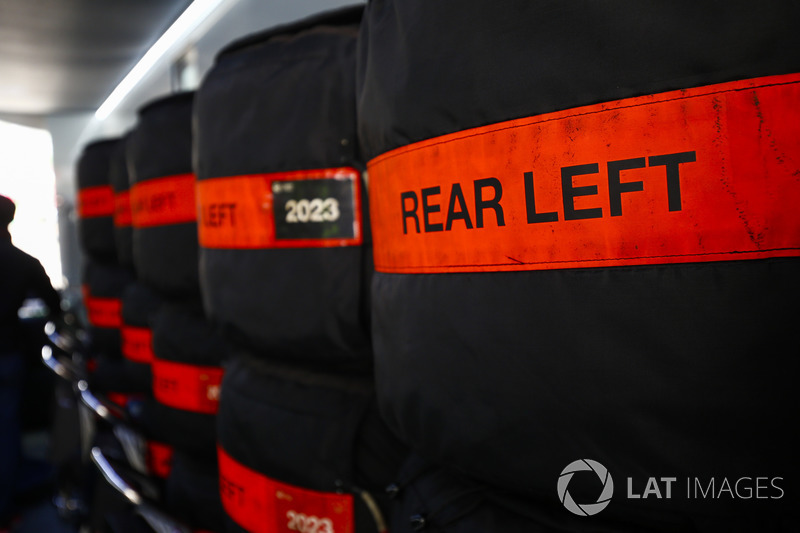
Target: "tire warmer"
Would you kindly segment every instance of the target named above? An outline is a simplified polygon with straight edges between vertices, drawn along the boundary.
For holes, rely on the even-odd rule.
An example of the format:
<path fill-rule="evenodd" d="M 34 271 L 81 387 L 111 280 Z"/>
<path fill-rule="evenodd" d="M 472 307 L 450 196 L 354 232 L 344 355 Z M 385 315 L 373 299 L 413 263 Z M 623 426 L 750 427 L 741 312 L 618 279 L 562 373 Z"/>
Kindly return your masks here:
<path fill-rule="evenodd" d="M 368 4 L 359 45 L 359 137 L 368 163 L 375 266 L 372 315 L 379 405 L 390 426 L 428 460 L 468 474 L 496 492 L 520 496 L 533 523 L 546 523 L 550 516 L 571 520 L 567 494 L 584 514 L 597 512 L 598 487 L 581 487 L 568 466 L 587 458 L 603 465 L 618 485 L 610 505 L 584 527 L 627 522 L 656 530 L 732 530 L 744 523 L 775 531 L 788 526 L 788 496 L 797 482 L 796 439 L 785 423 L 797 411 L 793 330 L 800 317 L 793 303 L 800 295 L 800 220 L 798 216 L 800 37 L 789 22 L 800 16 L 796 2 L 725 2 L 650 4 L 634 2 L 508 2 L 500 9 L 485 2 L 372 1 Z M 759 477 L 762 497 L 750 497 Z"/>

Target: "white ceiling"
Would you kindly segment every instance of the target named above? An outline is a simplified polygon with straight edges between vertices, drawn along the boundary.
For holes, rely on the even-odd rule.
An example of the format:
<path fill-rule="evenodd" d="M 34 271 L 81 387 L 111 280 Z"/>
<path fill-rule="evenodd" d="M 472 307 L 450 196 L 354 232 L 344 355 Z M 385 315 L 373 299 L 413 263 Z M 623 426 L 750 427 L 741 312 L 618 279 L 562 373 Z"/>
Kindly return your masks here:
<path fill-rule="evenodd" d="M 96 109 L 138 59 L 192 1 L 186 0 L 1 0 L 0 5 L 0 116 L 4 115 L 30 119 L 60 113 L 71 113 Z"/>

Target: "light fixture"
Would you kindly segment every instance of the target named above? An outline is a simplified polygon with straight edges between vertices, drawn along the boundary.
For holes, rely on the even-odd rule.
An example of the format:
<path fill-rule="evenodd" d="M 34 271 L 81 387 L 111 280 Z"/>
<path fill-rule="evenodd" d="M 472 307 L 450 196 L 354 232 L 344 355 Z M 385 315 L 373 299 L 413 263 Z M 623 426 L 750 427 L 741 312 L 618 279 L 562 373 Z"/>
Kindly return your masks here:
<path fill-rule="evenodd" d="M 152 46 L 107 98 L 95 113 L 95 117 L 100 120 L 107 118 L 111 113 L 164 55 L 181 39 L 187 36 L 227 0 L 194 0 L 180 16 Z"/>

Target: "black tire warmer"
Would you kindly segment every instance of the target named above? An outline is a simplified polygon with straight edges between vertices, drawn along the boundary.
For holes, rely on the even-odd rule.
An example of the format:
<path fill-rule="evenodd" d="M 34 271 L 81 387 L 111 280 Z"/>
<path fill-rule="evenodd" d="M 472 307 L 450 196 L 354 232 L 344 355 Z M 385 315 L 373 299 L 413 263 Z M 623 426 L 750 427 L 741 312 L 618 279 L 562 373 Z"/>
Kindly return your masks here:
<path fill-rule="evenodd" d="M 216 416 L 223 373 L 222 362 L 228 351 L 225 341 L 206 322 L 199 299 L 194 301 L 170 302 L 163 304 L 152 320 L 153 378 L 153 401 L 147 405 L 147 417 L 153 424 L 152 431 L 172 449 L 171 468 L 166 481 L 165 506 L 177 517 L 195 528 L 218 531 L 225 521 L 220 495 L 217 456 Z"/>
<path fill-rule="evenodd" d="M 171 472 L 166 480 L 165 493 L 165 501 L 171 513 L 179 518 L 194 531 L 204 531 L 220 533 L 224 532 L 226 527 L 226 518 L 220 499 L 219 476 L 216 461 L 199 460 L 176 449 L 173 453 L 171 460 Z"/>
<path fill-rule="evenodd" d="M 85 266 L 83 277 L 83 297 L 86 307 L 89 324 L 88 331 L 91 339 L 89 353 L 89 384 L 92 390 L 102 394 L 123 408 L 132 397 L 139 397 L 147 391 L 149 370 L 135 365 L 124 358 L 122 353 L 123 301 L 126 290 L 135 283 L 133 275 L 130 270 L 115 263 L 108 264 L 89 260 Z"/>
<path fill-rule="evenodd" d="M 122 296 L 125 290 L 133 281 L 134 277 L 130 270 L 120 266 L 114 262 L 102 262 L 86 257 L 82 277 L 83 283 L 82 287 L 83 299 L 88 321 L 88 329 L 91 339 L 91 351 L 112 359 L 121 359 Z"/>
<path fill-rule="evenodd" d="M 509 494 L 498 495 L 479 482 L 463 474 L 428 462 L 417 456 L 412 456 L 405 463 L 395 483 L 386 488 L 390 498 L 398 502 L 400 509 L 394 515 L 388 530 L 394 533 L 411 533 L 419 530 L 428 533 L 470 533 L 503 532 L 548 533 L 566 531 L 582 531 L 587 518 L 576 516 L 564 516 L 552 510 L 537 509 L 530 500 L 516 500 Z M 641 527 L 623 523 L 607 524 L 592 524 L 592 533 L 633 533 L 642 531 Z M 672 531 L 681 531 L 679 527 Z M 535 509 L 532 517 L 531 508 Z"/>
<path fill-rule="evenodd" d="M 79 245 L 86 254 L 96 260 L 107 262 L 116 260 L 116 247 L 113 218 L 114 210 L 114 194 L 110 180 L 110 171 L 111 163 L 120 140 L 119 138 L 110 138 L 91 142 L 84 147 L 78 160 L 76 171 L 77 225 Z"/>
<path fill-rule="evenodd" d="M 378 414 L 371 380 L 363 377 L 323 374 L 267 363 L 264 359 L 238 354 L 226 367 L 218 418 L 221 487 L 223 503 L 231 519 L 229 531 L 260 530 L 274 523 L 277 528 L 302 517 L 331 520 L 333 528 L 362 532 L 384 532 L 380 525 L 394 514 L 383 489 L 394 479 L 407 450 L 386 427 Z M 276 491 L 287 493 L 297 501 L 293 506 L 274 496 Z"/>
<path fill-rule="evenodd" d="M 164 304 L 155 315 L 152 323 L 153 373 L 153 395 L 157 404 L 155 415 L 164 429 L 164 437 L 169 444 L 185 453 L 200 459 L 208 459 L 214 462 L 216 458 L 216 413 L 218 409 L 220 387 L 223 373 L 222 364 L 228 350 L 224 339 L 216 334 L 204 317 L 199 301 L 182 303 L 169 302 Z"/>
<path fill-rule="evenodd" d="M 188 92 L 160 98 L 145 105 L 139 111 L 139 119 L 126 144 L 129 171 L 133 234 L 133 258 L 138 278 L 144 283 L 166 296 L 179 298 L 196 296 L 199 290 L 198 279 L 198 251 L 195 194 L 195 181 L 192 164 L 192 113 L 194 93 Z"/>
<path fill-rule="evenodd" d="M 533 522 L 562 516 L 560 530 L 586 531 L 625 520 L 643 530 L 739 531 L 758 523 L 752 530 L 788 531 L 790 500 L 797 500 L 797 435 L 789 429 L 798 409 L 796 329 L 800 294 L 799 139 L 800 35 L 792 23 L 800 18 L 800 4 L 791 1 L 607 2 L 510 1 L 498 6 L 478 0 L 451 2 L 370 0 L 358 45 L 358 131 L 368 168 L 375 267 L 372 319 L 379 408 L 392 428 L 428 460 L 478 479 L 490 490 L 529 502 Z M 580 487 L 572 463 L 588 470 L 587 458 L 603 466 L 617 484 L 609 507 L 574 527 L 571 511 L 593 515 L 601 486 Z"/>
<path fill-rule="evenodd" d="M 138 281 L 134 281 L 125 288 L 122 298 L 121 352 L 128 370 L 137 383 L 140 392 L 150 394 L 152 390 L 152 379 L 151 366 L 153 358 L 152 337 L 152 325 L 155 315 L 163 304 L 163 300 L 158 293 Z"/>
<path fill-rule="evenodd" d="M 372 267 L 362 190 L 361 163 L 356 150 L 354 84 L 355 44 L 362 7 L 326 14 L 244 38 L 223 49 L 198 91 L 195 108 L 197 164 L 201 279 L 205 307 L 210 319 L 224 327 L 228 337 L 268 357 L 337 368 L 345 366 L 363 369 L 372 365 L 367 323 L 368 277 Z"/>
<path fill-rule="evenodd" d="M 391 507 L 382 494 L 384 485 L 393 479 L 406 450 L 378 417 L 370 370 L 372 362 L 368 322 L 368 292 L 371 258 L 360 160 L 355 139 L 354 94 L 355 43 L 363 6 L 326 13 L 248 37 L 225 47 L 198 90 L 195 109 L 201 280 L 204 305 L 212 322 L 221 326 L 237 351 L 226 367 L 218 418 L 219 462 L 222 496 L 231 531 L 314 530 L 382 532 Z"/>
<path fill-rule="evenodd" d="M 117 262 L 121 265 L 133 270 L 132 224 L 130 202 L 130 184 L 127 165 L 127 144 L 130 132 L 119 140 L 114 147 L 109 166 L 110 181 L 114 194 L 114 209 L 113 218 L 114 234 Z"/>

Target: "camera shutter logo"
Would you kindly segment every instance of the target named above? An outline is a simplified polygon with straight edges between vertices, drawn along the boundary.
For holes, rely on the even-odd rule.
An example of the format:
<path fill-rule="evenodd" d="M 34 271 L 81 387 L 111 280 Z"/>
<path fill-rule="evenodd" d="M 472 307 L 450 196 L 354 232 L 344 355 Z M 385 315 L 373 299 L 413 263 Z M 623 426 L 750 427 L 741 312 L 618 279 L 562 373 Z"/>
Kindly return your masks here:
<path fill-rule="evenodd" d="M 581 459 L 571 463 L 562 471 L 558 480 L 557 489 L 560 500 L 567 510 L 579 516 L 589 516 L 594 515 L 600 512 L 609 504 L 612 497 L 614 488 L 612 477 L 606 468 L 601 464 L 596 461 L 589 459 Z M 598 477 L 603 485 L 603 489 L 596 502 L 592 503 L 582 504 L 576 503 L 568 491 L 567 488 L 574 474 L 581 471 L 593 471 Z"/>

